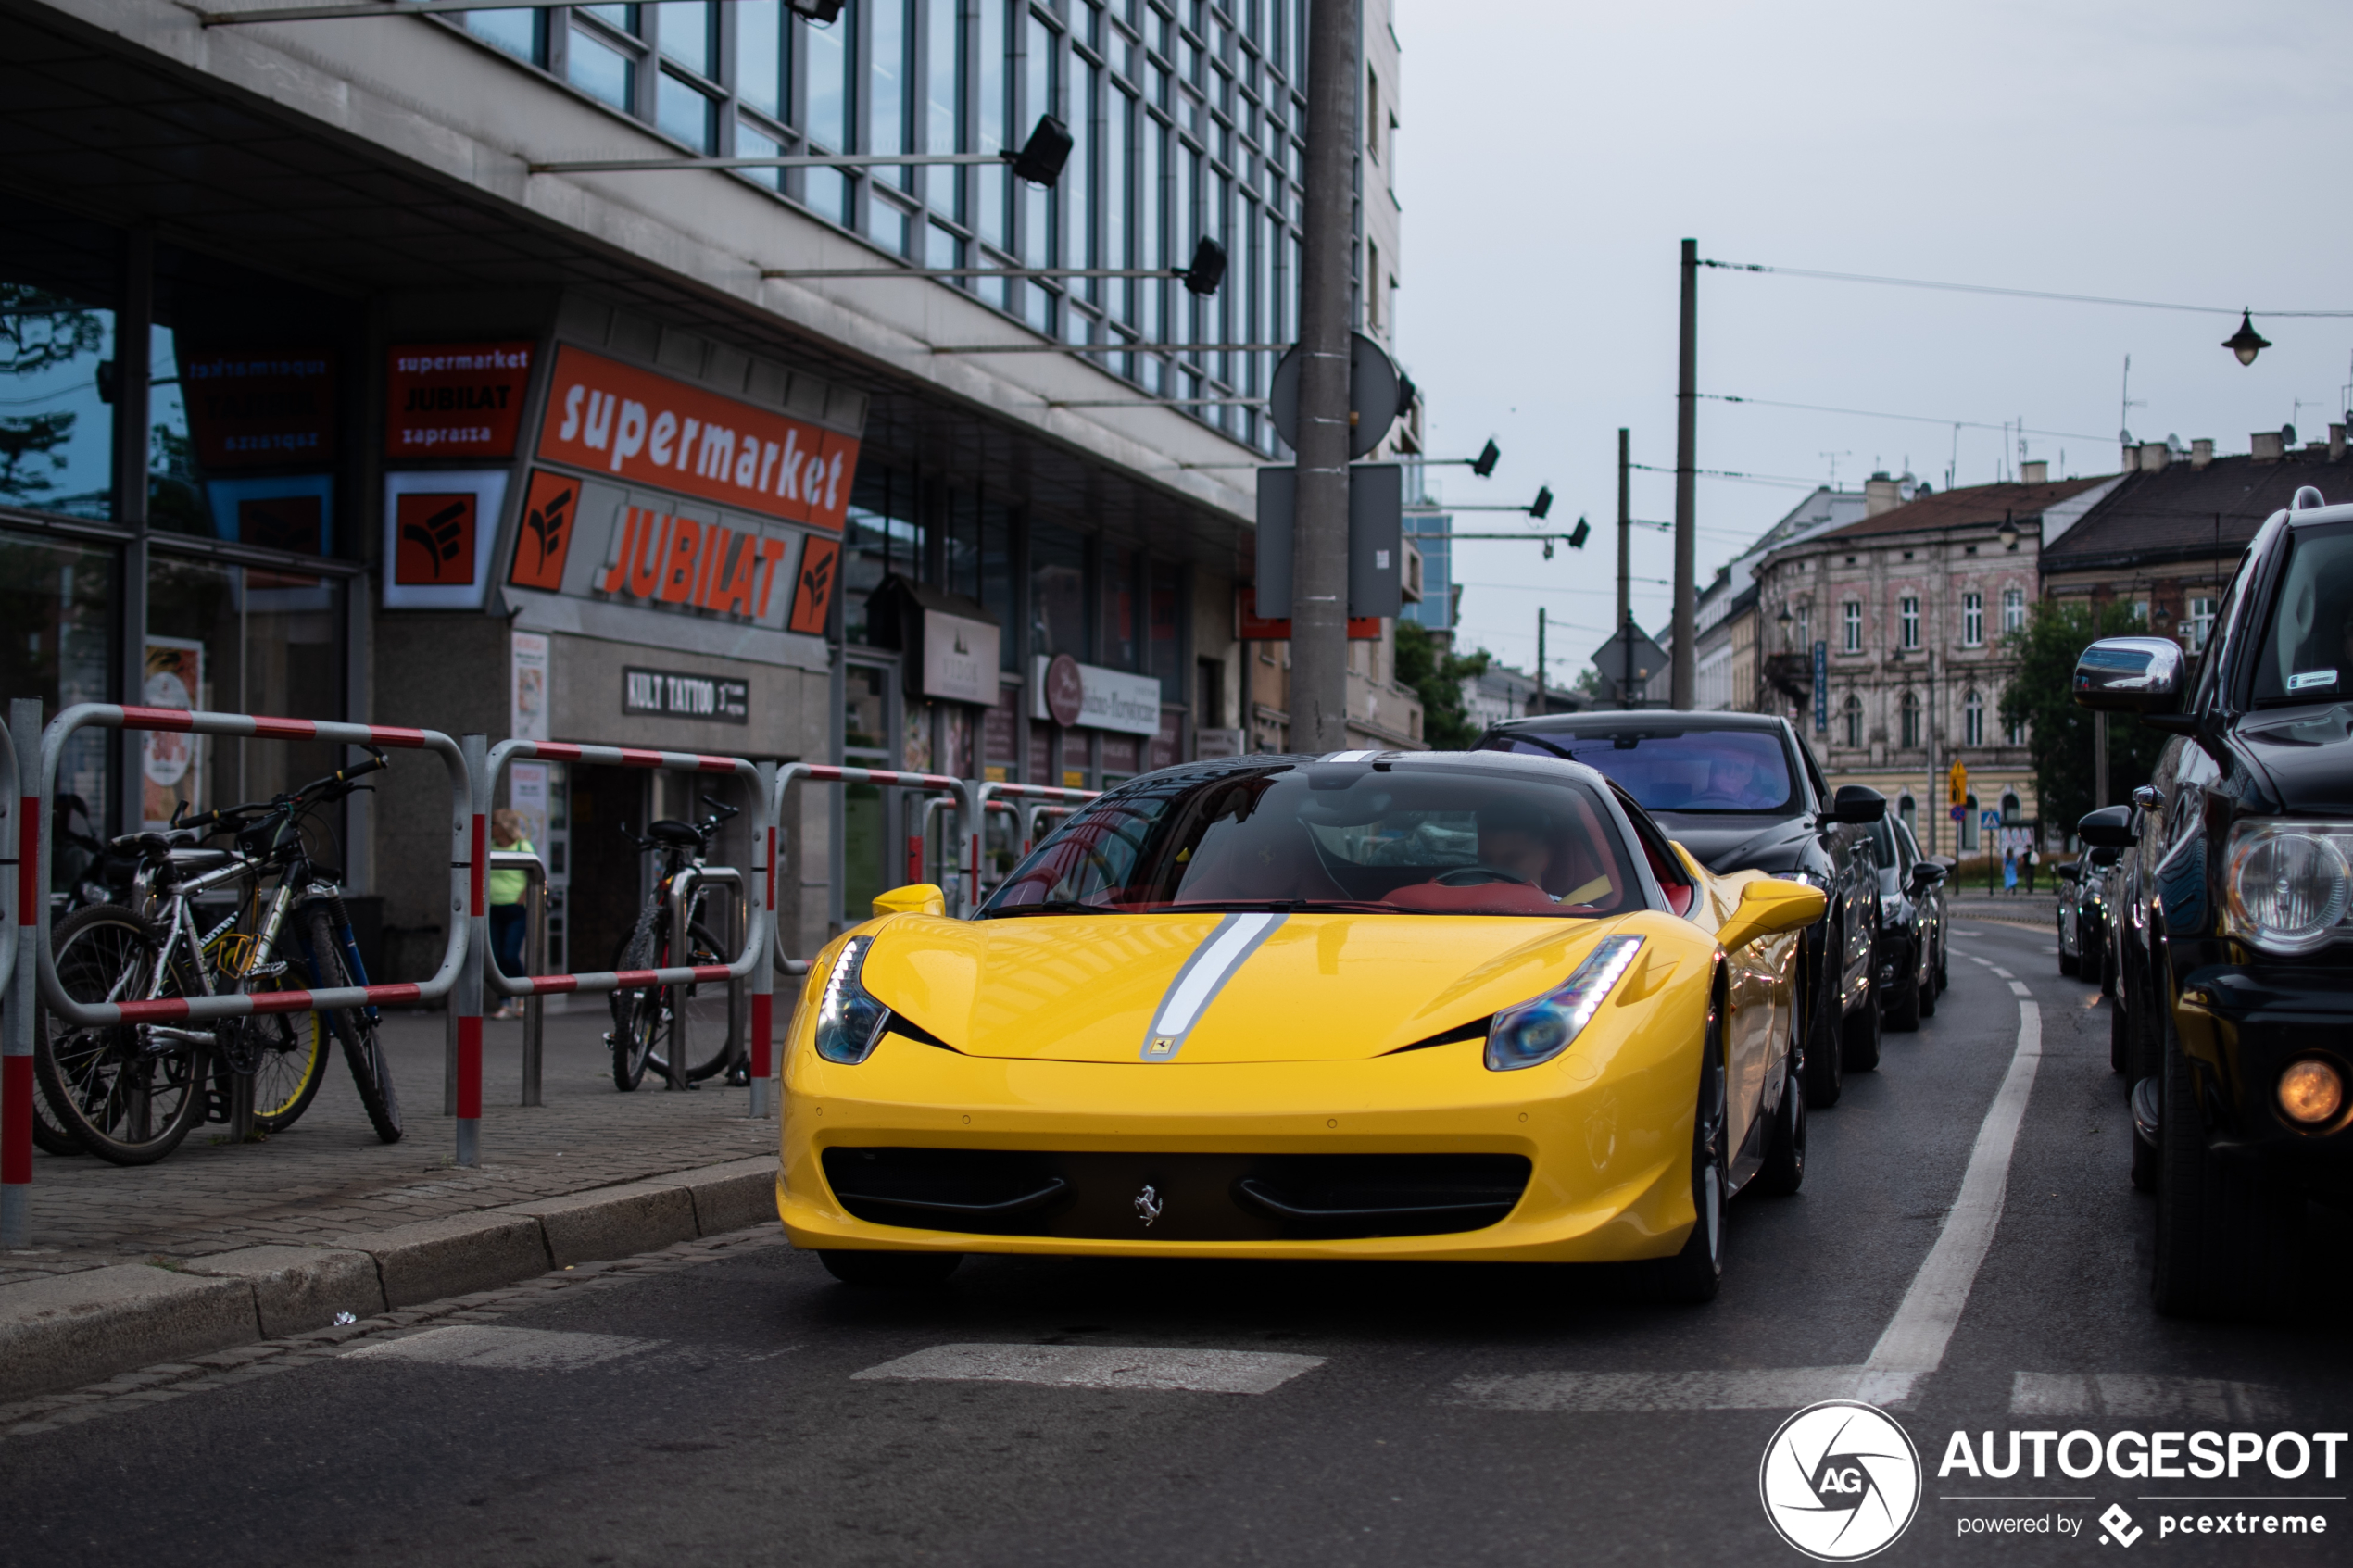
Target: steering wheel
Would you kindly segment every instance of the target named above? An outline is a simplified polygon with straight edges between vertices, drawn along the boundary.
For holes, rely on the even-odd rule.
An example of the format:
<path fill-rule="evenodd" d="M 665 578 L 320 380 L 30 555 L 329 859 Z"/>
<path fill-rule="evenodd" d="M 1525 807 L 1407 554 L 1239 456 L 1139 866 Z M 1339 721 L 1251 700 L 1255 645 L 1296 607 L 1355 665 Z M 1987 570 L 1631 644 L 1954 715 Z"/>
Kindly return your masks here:
<path fill-rule="evenodd" d="M 1435 885 L 1453 887 L 1476 886 L 1498 882 L 1534 886 L 1529 879 L 1503 870 L 1484 865 L 1453 868 L 1431 880 Z"/>

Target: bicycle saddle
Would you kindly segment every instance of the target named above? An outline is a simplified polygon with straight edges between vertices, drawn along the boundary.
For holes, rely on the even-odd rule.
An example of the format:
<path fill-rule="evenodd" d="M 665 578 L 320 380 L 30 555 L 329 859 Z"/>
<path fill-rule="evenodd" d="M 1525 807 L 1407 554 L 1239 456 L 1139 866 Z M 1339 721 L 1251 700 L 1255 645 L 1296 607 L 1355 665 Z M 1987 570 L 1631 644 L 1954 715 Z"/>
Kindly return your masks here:
<path fill-rule="evenodd" d="M 661 819 L 651 822 L 647 829 L 648 836 L 659 843 L 678 847 L 698 847 L 702 841 L 701 834 L 691 824 L 673 819 Z"/>

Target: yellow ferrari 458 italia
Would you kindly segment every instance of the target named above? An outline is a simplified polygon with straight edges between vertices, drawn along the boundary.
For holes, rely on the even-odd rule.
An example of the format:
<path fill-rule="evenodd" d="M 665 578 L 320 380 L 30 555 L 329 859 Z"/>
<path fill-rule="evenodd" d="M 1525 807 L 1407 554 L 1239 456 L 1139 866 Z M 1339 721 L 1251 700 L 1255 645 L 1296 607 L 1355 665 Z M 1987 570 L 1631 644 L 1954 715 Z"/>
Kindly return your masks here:
<path fill-rule="evenodd" d="M 943 917 L 937 888 L 902 888 L 814 960 L 788 1035 L 778 1207 L 789 1237 L 852 1284 L 922 1284 L 946 1276 L 965 1251 L 1139 1256 L 1640 1262 L 1670 1297 L 1707 1299 L 1720 1281 L 1725 1202 L 1747 1182 L 1788 1193 L 1803 1179 L 1806 1124 L 1793 1004 L 1795 933 L 1822 913 L 1819 890 L 1756 874 L 1711 877 L 1596 771 L 1529 755 L 1358 752 L 1225 759 L 1155 771 L 1102 795 L 1042 843 L 966 921 Z"/>

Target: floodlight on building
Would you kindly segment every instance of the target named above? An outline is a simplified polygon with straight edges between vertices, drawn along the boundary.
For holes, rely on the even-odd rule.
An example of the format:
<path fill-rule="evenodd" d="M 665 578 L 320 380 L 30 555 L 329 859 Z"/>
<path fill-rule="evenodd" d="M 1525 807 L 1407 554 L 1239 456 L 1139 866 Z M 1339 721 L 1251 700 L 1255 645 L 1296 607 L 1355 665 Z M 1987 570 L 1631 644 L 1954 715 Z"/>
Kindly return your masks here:
<path fill-rule="evenodd" d="M 1554 495 L 1548 486 L 1541 486 L 1535 500 L 1527 509 L 1532 518 L 1541 521 L 1547 517 L 1554 500 Z"/>
<path fill-rule="evenodd" d="M 837 19 L 844 6 L 845 0 L 788 0 L 789 9 L 817 25 L 828 25 Z"/>
<path fill-rule="evenodd" d="M 1052 115 L 1042 115 L 1022 148 L 964 154 L 879 154 L 870 153 L 558 160 L 527 163 L 531 174 L 637 171 L 675 169 L 828 169 L 1010 165 L 1016 177 L 1046 187 L 1054 184 L 1072 150 L 1073 140 L 1066 127 Z"/>
<path fill-rule="evenodd" d="M 1500 459 L 1500 449 L 1496 442 L 1491 437 L 1485 444 L 1478 457 L 1471 461 L 1469 466 L 1477 476 L 1483 478 L 1491 476 Z"/>
<path fill-rule="evenodd" d="M 2243 310 L 2241 326 L 2232 337 L 2224 341 L 2221 345 L 2232 350 L 2242 366 L 2251 366 L 2261 350 L 2271 345 L 2270 342 L 2259 335 L 2251 325 L 2251 312 Z"/>

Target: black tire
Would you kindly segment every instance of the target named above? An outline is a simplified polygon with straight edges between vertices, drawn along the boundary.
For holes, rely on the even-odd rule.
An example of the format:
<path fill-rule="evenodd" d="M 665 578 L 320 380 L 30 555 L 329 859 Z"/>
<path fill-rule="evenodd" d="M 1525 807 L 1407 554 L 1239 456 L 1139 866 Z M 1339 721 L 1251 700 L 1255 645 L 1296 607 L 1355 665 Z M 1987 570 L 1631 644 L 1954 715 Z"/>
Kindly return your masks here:
<path fill-rule="evenodd" d="M 2158 1144 L 2144 1138 L 2135 1128 L 2131 1134 L 2133 1146 L 2130 1171 L 2131 1185 L 2139 1191 L 2152 1193 L 2158 1190 L 2158 1173 L 2161 1163 L 2161 1151 Z"/>
<path fill-rule="evenodd" d="M 1838 1023 L 1840 1004 L 1834 954 L 1843 950 L 1835 928 L 1829 931 L 1816 963 L 1816 978 L 1806 1012 L 1806 1092 L 1810 1109 L 1827 1109 L 1837 1105 L 1843 1092 L 1843 1064 Z"/>
<path fill-rule="evenodd" d="M 258 1016 L 246 1022 L 260 1036 L 259 1063 L 254 1073 L 254 1122 L 258 1130 L 271 1135 L 287 1131 L 309 1107 L 325 1077 L 331 1032 L 316 1013 Z"/>
<path fill-rule="evenodd" d="M 648 1070 L 667 1079 L 671 1044 L 676 1034 L 678 1009 L 683 1006 L 687 1016 L 689 1051 L 708 1043 L 711 1054 L 698 1061 L 689 1057 L 685 1076 L 692 1084 L 718 1075 L 736 1060 L 739 1049 L 728 1007 L 726 982 L 643 988 L 627 994 L 631 999 L 623 1022 L 615 1026 L 613 1065 L 616 1086 L 625 1092 L 635 1089 Z M 640 968 L 697 967 L 726 963 L 727 956 L 708 929 L 698 922 L 689 926 L 690 952 L 673 965 L 667 938 L 656 944 L 650 956 L 631 964 Z"/>
<path fill-rule="evenodd" d="M 1694 1304 L 1712 1300 L 1718 1293 L 1722 1277 L 1725 1210 L 1729 1186 L 1726 1074 L 1723 1056 L 1724 980 L 1720 971 L 1712 987 L 1704 1034 L 1692 1150 L 1692 1196 L 1697 1219 L 1682 1248 L 1675 1256 L 1645 1264 L 1654 1292 L 1660 1299 Z"/>
<path fill-rule="evenodd" d="M 1939 989 L 1936 980 L 1935 952 L 1932 946 L 1923 951 L 1915 987 L 1918 996 L 1919 1015 L 1923 1018 L 1932 1017 L 1936 1012 Z"/>
<path fill-rule="evenodd" d="M 1807 1128 L 1805 1095 L 1805 1069 L 1802 1034 L 1793 1018 L 1792 1035 L 1780 1098 L 1768 1129 L 1764 1162 L 1754 1180 L 1756 1189 L 1765 1196 L 1784 1197 L 1797 1193 L 1804 1181 Z"/>
<path fill-rule="evenodd" d="M 963 1262 L 962 1253 L 926 1251 L 821 1249 L 818 1255 L 824 1267 L 837 1281 L 855 1287 L 889 1289 L 921 1289 L 942 1286 Z"/>
<path fill-rule="evenodd" d="M 1949 955 L 1949 940 L 1940 922 L 1939 941 L 1934 968 L 1934 989 L 1940 997 L 1949 985 L 1948 960 Z"/>
<path fill-rule="evenodd" d="M 1883 1027 L 1901 1033 L 1917 1032 L 1923 1015 L 1922 988 L 1918 964 L 1908 964 L 1905 972 L 1894 987 L 1884 1009 Z"/>
<path fill-rule="evenodd" d="M 2082 961 L 2080 955 L 2069 954 L 2062 946 L 2057 958 L 2057 966 L 2059 973 L 2063 976 L 2076 976 L 2081 972 Z"/>
<path fill-rule="evenodd" d="M 166 1157 L 206 1113 L 209 1052 L 198 1046 L 157 1046 L 137 1026 L 82 1029 L 42 1010 L 35 1034 L 36 1075 L 52 1114 L 81 1148 L 116 1165 L 146 1165 Z M 69 997 L 82 1002 L 145 998 L 160 959 L 160 934 L 138 914 L 120 905 L 85 906 L 56 927 L 52 942 L 60 984 Z M 181 994 L 177 978 L 163 987 L 166 995 Z"/>
<path fill-rule="evenodd" d="M 2231 1319 L 2276 1317 L 2292 1297 L 2305 1202 L 2302 1193 L 2258 1160 L 2221 1158 L 2208 1146 L 2205 1121 L 2196 1092 L 2195 1067 L 2168 1027 L 2157 1178 L 2158 1211 L 2151 1294 L 2158 1311 L 2170 1316 Z"/>
<path fill-rule="evenodd" d="M 1841 1047 L 1845 1072 L 1869 1073 L 1877 1070 L 1881 1058 L 1881 1011 L 1877 997 L 1867 996 L 1862 1004 L 1843 1020 Z"/>
<path fill-rule="evenodd" d="M 79 1156 L 86 1152 L 77 1136 L 57 1116 L 45 1091 L 36 1087 L 33 1098 L 32 1134 L 35 1146 L 44 1153 L 60 1157 Z M 42 1048 L 38 1042 L 48 1026 L 45 1010 L 37 1010 L 35 1014 L 36 1053 Z"/>
<path fill-rule="evenodd" d="M 396 1090 L 375 1027 L 362 1009 L 336 1009 L 318 1015 L 341 1046 L 370 1121 L 382 1143 L 399 1142 L 404 1131 Z M 305 911 L 303 927 L 311 960 L 314 985 L 321 989 L 339 988 L 352 984 L 325 905 L 314 904 Z"/>
<path fill-rule="evenodd" d="M 2126 1074 L 2130 1066 L 2131 1046 L 2129 1022 L 2120 997 L 2111 993 L 2107 1002 L 2110 1019 L 2109 1033 L 2109 1058 L 2112 1073 Z M 2128 1079 L 2127 1089 L 2131 1086 Z"/>

